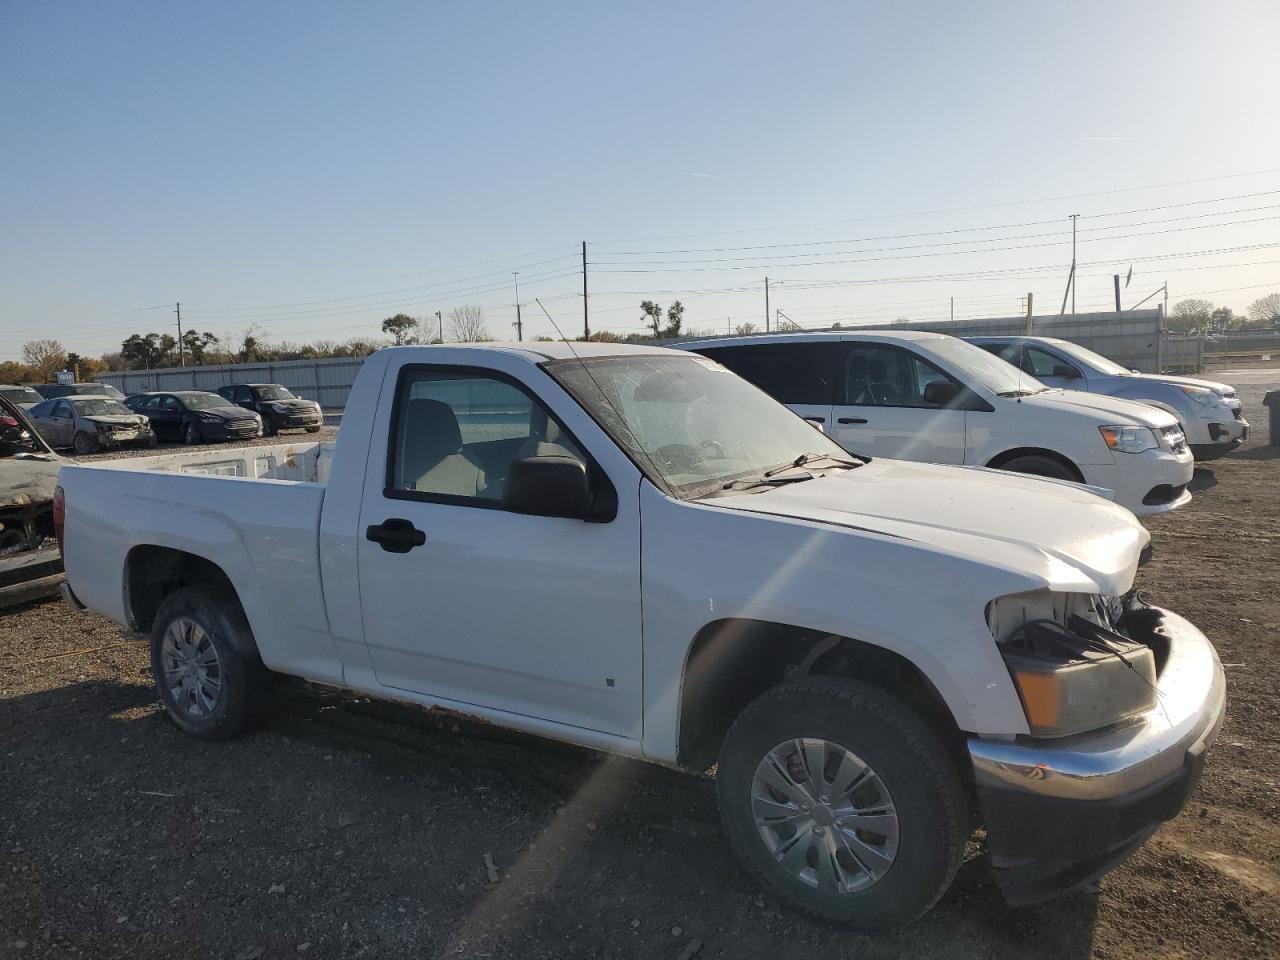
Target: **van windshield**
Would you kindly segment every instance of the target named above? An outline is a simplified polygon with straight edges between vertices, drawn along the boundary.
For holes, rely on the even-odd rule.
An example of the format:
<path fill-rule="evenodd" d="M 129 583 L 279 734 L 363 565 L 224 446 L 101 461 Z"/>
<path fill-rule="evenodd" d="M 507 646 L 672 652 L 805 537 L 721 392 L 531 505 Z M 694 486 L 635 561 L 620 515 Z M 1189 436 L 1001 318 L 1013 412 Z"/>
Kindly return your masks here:
<path fill-rule="evenodd" d="M 846 451 L 777 401 L 712 360 L 698 355 L 640 355 L 551 361 L 543 366 L 633 458 L 643 471 L 678 498 L 693 500 L 749 480 L 790 466 L 806 456 L 819 468 L 857 466 Z M 808 479 L 793 472 L 789 480 Z"/>
<path fill-rule="evenodd" d="M 969 342 L 953 337 L 939 337 L 920 341 L 918 345 L 958 373 L 999 396 L 1023 396 L 1046 391 L 1046 387 L 1033 377 L 1001 358 Z"/>

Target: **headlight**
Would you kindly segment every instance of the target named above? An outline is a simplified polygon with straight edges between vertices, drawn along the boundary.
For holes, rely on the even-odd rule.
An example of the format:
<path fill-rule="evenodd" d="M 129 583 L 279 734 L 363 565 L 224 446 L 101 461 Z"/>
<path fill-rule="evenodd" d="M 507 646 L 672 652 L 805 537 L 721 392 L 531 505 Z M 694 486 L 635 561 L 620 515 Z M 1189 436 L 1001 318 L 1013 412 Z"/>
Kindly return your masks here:
<path fill-rule="evenodd" d="M 1116 425 L 1113 426 L 1102 426 L 1098 428 L 1108 448 L 1131 454 L 1135 454 L 1160 447 L 1154 431 L 1147 427 Z"/>
<path fill-rule="evenodd" d="M 272 410 L 278 413 L 286 413 L 290 410 L 286 405 L 278 403 L 274 403 L 270 405 Z"/>
<path fill-rule="evenodd" d="M 207 413 L 200 413 L 199 417 L 202 421 L 210 423 L 216 423 L 221 422 L 222 417 Z"/>
<path fill-rule="evenodd" d="M 1221 399 L 1215 391 L 1205 388 L 1190 386 L 1183 386 L 1179 389 L 1197 404 L 1203 406 L 1213 406 L 1220 403 Z"/>
<path fill-rule="evenodd" d="M 1106 598 L 1041 591 L 1002 598 L 990 604 L 987 618 L 1019 695 L 1032 736 L 1056 738 L 1101 728 L 1152 709 L 1156 704 L 1156 672 L 1154 651 L 1117 631 L 1113 619 L 1115 605 Z"/>

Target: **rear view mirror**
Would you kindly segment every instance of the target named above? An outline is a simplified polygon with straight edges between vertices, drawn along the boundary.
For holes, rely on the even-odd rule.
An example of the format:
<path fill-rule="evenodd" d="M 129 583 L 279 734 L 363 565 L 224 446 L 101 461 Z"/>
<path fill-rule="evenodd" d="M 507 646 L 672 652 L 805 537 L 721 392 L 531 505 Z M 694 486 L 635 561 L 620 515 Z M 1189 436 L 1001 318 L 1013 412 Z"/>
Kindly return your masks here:
<path fill-rule="evenodd" d="M 1058 364 L 1054 366 L 1052 375 L 1057 378 L 1066 379 L 1079 379 L 1081 376 L 1078 370 L 1073 366 L 1065 364 Z"/>
<path fill-rule="evenodd" d="M 573 457 L 528 457 L 512 463 L 505 479 L 503 502 L 507 510 L 523 514 L 607 522 L 616 515 L 617 502 L 612 490 L 592 492 L 585 465 Z"/>
<path fill-rule="evenodd" d="M 927 384 L 924 390 L 923 399 L 926 404 L 933 406 L 947 406 L 953 403 L 960 394 L 960 387 L 955 383 L 944 380 L 937 380 Z"/>

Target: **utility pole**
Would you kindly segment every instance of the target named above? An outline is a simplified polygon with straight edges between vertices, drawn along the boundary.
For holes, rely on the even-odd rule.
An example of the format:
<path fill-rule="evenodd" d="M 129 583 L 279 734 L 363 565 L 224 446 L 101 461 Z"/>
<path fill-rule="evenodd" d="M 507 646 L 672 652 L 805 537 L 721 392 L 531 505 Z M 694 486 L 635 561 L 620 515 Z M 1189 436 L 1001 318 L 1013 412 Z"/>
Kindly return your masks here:
<path fill-rule="evenodd" d="M 1026 335 L 1029 336 L 1032 334 L 1033 319 L 1033 292 L 1028 292 L 1026 299 Z"/>
<path fill-rule="evenodd" d="M 587 259 L 587 249 L 585 239 L 581 244 L 583 292 L 584 341 L 589 341 L 590 336 L 588 302 Z"/>
<path fill-rule="evenodd" d="M 1071 297 L 1073 316 L 1076 312 L 1076 245 L 1077 223 L 1079 214 L 1071 214 L 1072 226 L 1072 256 L 1071 279 Z"/>
<path fill-rule="evenodd" d="M 1119 274 L 1113 274 L 1113 280 L 1114 294 L 1115 310 L 1117 313 L 1121 312 L 1120 276 Z"/>
<path fill-rule="evenodd" d="M 769 278 L 765 275 L 764 282 L 765 304 L 765 333 L 769 332 L 770 317 L 769 296 Z"/>
<path fill-rule="evenodd" d="M 518 341 L 522 341 L 522 328 L 521 305 L 519 301 L 518 284 L 518 271 L 513 271 L 513 280 L 515 287 L 515 303 L 517 318 L 514 325 L 517 330 L 517 337 Z"/>
<path fill-rule="evenodd" d="M 954 295 L 950 299 L 950 321 L 954 323 Z"/>
<path fill-rule="evenodd" d="M 444 344 L 443 330 L 442 311 L 437 311 L 436 315 L 439 327 L 439 340 L 440 344 Z"/>
<path fill-rule="evenodd" d="M 185 357 L 181 323 L 180 302 L 176 302 L 175 307 L 177 319 L 178 341 L 180 356 L 180 366 L 185 368 Z"/>

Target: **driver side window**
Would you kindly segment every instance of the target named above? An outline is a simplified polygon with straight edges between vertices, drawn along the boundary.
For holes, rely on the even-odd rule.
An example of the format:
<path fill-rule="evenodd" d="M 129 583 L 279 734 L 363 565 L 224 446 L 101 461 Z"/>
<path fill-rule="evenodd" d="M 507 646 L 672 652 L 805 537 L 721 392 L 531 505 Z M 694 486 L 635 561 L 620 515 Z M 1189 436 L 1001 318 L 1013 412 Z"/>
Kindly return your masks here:
<path fill-rule="evenodd" d="M 926 402 L 926 388 L 933 382 L 952 382 L 949 376 L 932 364 L 915 354 L 897 347 L 879 344 L 855 344 L 850 346 L 845 369 L 845 404 L 857 406 L 911 407 L 935 408 L 937 404 Z"/>
<path fill-rule="evenodd" d="M 1080 372 L 1075 366 L 1064 359 L 1037 347 L 1028 346 L 1025 351 L 1025 371 L 1036 377 L 1060 377 L 1067 376 L 1075 378 L 1080 378 Z"/>
<path fill-rule="evenodd" d="M 505 478 L 513 462 L 531 457 L 567 457 L 589 464 L 579 445 L 542 404 L 511 383 L 479 373 L 411 369 L 402 374 L 397 399 L 389 486 L 395 490 L 433 495 L 448 499 L 463 498 L 494 506 L 502 500 Z"/>

